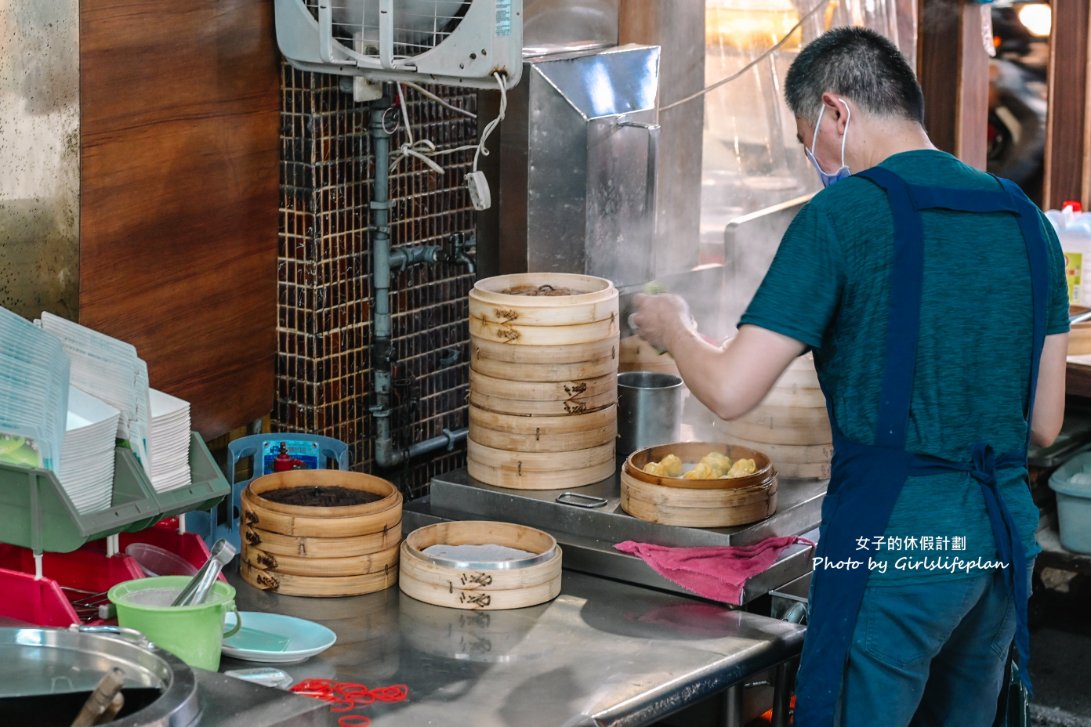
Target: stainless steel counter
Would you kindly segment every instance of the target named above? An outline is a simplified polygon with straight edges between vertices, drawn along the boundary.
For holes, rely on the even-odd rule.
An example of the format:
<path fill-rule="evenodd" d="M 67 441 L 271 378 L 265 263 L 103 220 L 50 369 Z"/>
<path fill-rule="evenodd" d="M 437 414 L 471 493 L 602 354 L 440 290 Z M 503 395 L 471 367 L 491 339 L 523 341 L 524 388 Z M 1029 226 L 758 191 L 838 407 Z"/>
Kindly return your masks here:
<path fill-rule="evenodd" d="M 237 603 L 240 610 L 285 613 L 321 622 L 337 632 L 338 641 L 330 650 L 301 664 L 280 666 L 296 680 L 313 677 L 359 682 L 374 687 L 404 682 L 410 695 L 404 703 L 368 705 L 352 712 L 369 717 L 376 727 L 470 724 L 480 727 L 533 727 L 537 725 L 641 725 L 650 723 L 799 655 L 805 630 L 794 624 L 593 576 L 565 571 L 560 597 L 549 603 L 519 610 L 489 612 L 446 609 L 415 601 L 394 588 L 367 596 L 331 599 L 309 599 L 265 593 L 245 585 L 233 571 L 228 577 L 238 590 Z M 225 657 L 220 670 L 256 665 Z M 338 714 L 329 715 L 329 724 L 337 724 Z M 729 710 L 728 724 L 738 717 Z"/>

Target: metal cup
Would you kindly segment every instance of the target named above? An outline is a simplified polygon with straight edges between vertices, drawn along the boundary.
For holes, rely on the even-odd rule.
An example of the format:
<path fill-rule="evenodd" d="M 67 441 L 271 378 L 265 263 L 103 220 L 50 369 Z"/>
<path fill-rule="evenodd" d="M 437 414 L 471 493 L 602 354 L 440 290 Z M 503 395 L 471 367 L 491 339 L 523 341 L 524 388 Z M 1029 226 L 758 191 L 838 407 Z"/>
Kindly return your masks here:
<path fill-rule="evenodd" d="M 638 371 L 620 373 L 618 377 L 618 456 L 626 457 L 634 451 L 655 445 L 679 441 L 681 424 L 683 383 L 681 378 L 675 375 L 653 372 Z"/>

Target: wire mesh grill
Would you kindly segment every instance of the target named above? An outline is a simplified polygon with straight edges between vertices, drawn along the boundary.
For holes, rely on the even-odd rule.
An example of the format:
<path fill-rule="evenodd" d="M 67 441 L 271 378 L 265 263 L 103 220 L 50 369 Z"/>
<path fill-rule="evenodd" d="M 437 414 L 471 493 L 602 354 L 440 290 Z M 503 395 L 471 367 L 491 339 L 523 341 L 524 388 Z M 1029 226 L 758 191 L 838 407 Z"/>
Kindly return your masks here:
<path fill-rule="evenodd" d="M 436 47 L 457 28 L 472 0 L 396 0 L 393 4 L 393 51 L 396 57 L 413 57 Z M 379 0 L 320 0 L 330 6 L 333 22 L 333 35 L 347 47 L 367 55 L 377 55 L 380 32 Z M 319 17 L 319 0 L 303 0 L 315 18 Z"/>
<path fill-rule="evenodd" d="M 339 90 L 337 77 L 299 71 L 284 63 L 282 87 L 281 221 L 278 261 L 278 315 L 277 394 L 272 422 L 275 430 L 309 432 L 334 437 L 349 444 L 354 469 L 370 471 L 373 466 L 373 427 L 368 409 L 371 371 L 369 344 L 371 291 L 368 222 L 373 166 L 368 140 L 368 107 Z M 463 267 L 443 264 L 413 267 L 395 274 L 392 281 L 393 344 L 396 352 L 393 435 L 401 447 L 467 425 L 466 397 L 468 376 L 467 294 L 474 280 Z M 390 176 L 392 244 L 442 244 L 451 233 L 475 231 L 475 216 L 462 180 L 472 163 L 472 152 L 444 157 L 445 175 L 433 174 L 417 164 L 404 163 Z M 476 142 L 476 123 L 414 93 L 406 93 L 407 110 L 416 139 L 429 138 L 442 149 Z M 399 482 L 411 497 L 423 494 L 431 477 L 466 464 L 464 449 L 408 464 L 402 471 L 380 473 Z M 476 111 L 476 92 L 437 85 L 430 90 L 468 111 Z M 406 139 L 402 128 L 391 141 L 395 147 Z"/>

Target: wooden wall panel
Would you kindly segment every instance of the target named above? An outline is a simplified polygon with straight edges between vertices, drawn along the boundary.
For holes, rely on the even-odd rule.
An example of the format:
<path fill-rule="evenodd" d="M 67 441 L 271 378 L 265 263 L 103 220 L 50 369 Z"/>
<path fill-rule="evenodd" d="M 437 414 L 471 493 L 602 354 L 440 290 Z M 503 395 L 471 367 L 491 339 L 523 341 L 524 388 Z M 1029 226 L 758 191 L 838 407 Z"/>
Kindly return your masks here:
<path fill-rule="evenodd" d="M 1059 209 L 1065 200 L 1080 200 L 1086 210 L 1091 202 L 1091 122 L 1088 99 L 1091 94 L 1091 86 L 1089 38 L 1091 34 L 1091 9 L 1087 0 L 1053 0 L 1053 21 L 1050 51 L 1047 132 L 1043 197 L 1043 207 Z"/>
<path fill-rule="evenodd" d="M 279 76 L 272 6 L 267 0 L 190 0 L 182 4 L 147 0 L 82 0 L 80 26 L 82 180 L 80 251 L 80 322 L 133 343 L 147 361 L 153 386 L 191 401 L 194 426 L 208 438 L 271 412 L 274 389 L 275 319 L 279 136 Z"/>
<path fill-rule="evenodd" d="M 918 32 L 917 70 L 925 98 L 925 126 L 933 143 L 939 148 L 955 155 L 968 164 L 985 170 L 987 155 L 988 58 L 982 41 L 981 5 L 967 0 L 919 0 L 918 15 L 920 22 Z"/>

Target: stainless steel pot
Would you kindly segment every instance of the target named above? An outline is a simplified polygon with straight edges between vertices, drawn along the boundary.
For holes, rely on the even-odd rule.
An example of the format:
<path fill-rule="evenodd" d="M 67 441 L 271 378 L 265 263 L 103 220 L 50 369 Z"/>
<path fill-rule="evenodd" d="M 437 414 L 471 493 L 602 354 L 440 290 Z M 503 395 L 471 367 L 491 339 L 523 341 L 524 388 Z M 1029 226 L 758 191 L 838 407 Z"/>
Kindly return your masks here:
<path fill-rule="evenodd" d="M 0 724 L 68 725 L 105 672 L 116 665 L 127 675 L 122 691 L 127 705 L 116 720 L 107 723 L 113 727 L 189 727 L 197 722 L 200 712 L 195 675 L 189 667 L 172 655 L 153 646 L 137 632 L 113 627 L 85 627 L 66 630 L 31 628 L 0 628 Z"/>
<path fill-rule="evenodd" d="M 651 446 L 679 441 L 681 424 L 683 383 L 681 378 L 670 374 L 651 372 L 625 372 L 618 375 L 618 443 L 616 452 L 619 457 L 626 457 L 634 451 Z"/>

